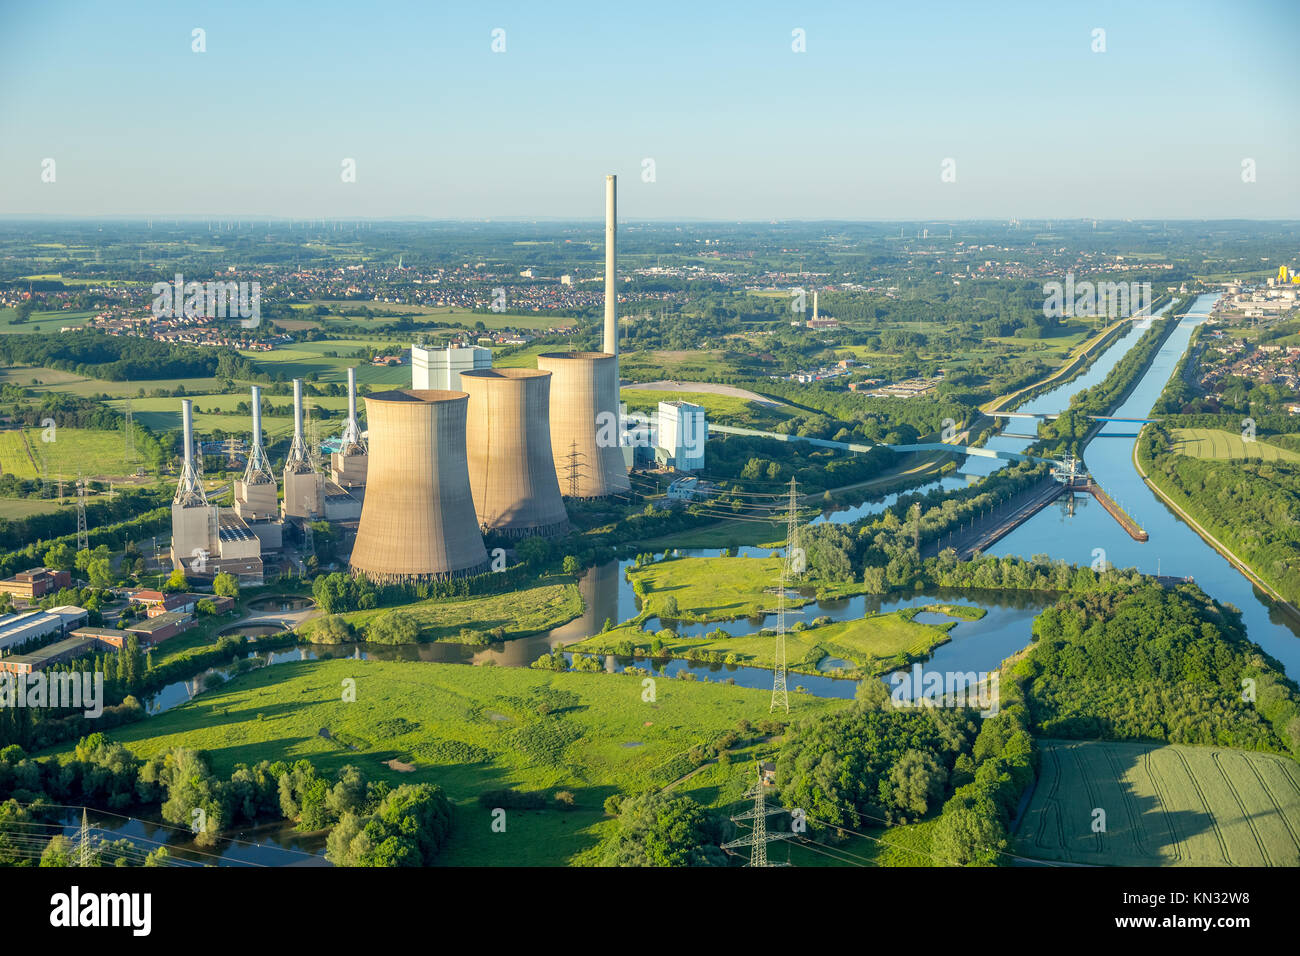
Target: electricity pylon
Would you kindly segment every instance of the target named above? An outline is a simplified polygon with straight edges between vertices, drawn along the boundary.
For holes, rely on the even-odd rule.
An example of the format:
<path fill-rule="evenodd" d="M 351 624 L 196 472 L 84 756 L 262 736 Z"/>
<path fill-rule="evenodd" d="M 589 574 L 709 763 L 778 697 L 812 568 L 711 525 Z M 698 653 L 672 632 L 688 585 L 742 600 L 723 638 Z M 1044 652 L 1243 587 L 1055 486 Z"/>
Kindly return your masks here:
<path fill-rule="evenodd" d="M 785 637 L 785 606 L 784 602 L 785 580 L 785 567 L 783 562 L 778 592 L 777 624 L 776 631 L 776 649 L 774 659 L 774 682 L 769 712 L 775 711 L 780 704 L 789 713 L 786 668 Z"/>
<path fill-rule="evenodd" d="M 782 831 L 768 832 L 766 818 L 771 815 L 784 812 L 780 806 L 767 808 L 765 801 L 765 785 L 762 778 L 762 768 L 759 762 L 757 782 L 754 787 L 747 791 L 745 796 L 754 798 L 755 803 L 753 809 L 731 817 L 731 821 L 753 820 L 753 828 L 750 833 L 722 845 L 723 850 L 749 846 L 751 850 L 749 866 L 756 867 L 781 866 L 786 864 L 768 862 L 767 843 L 791 838 L 794 833 Z"/>
<path fill-rule="evenodd" d="M 569 492 L 569 497 L 578 498 L 580 470 L 579 459 L 583 457 L 576 449 L 576 439 L 571 444 L 571 451 L 566 457 L 569 462 L 567 469 Z"/>
<path fill-rule="evenodd" d="M 77 494 L 77 551 L 88 550 L 88 533 L 86 517 L 86 502 L 87 482 L 80 475 L 76 482 Z"/>
<path fill-rule="evenodd" d="M 80 829 L 78 843 L 78 867 L 89 867 L 93 865 L 93 860 L 86 808 L 83 807 L 83 817 Z"/>

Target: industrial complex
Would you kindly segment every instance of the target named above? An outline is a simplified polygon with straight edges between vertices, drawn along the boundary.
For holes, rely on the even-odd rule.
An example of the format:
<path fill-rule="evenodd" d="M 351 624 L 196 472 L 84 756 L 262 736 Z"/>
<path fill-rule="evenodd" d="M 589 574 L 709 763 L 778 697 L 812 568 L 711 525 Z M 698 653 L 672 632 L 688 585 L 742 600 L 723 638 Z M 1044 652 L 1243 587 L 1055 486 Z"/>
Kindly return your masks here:
<path fill-rule="evenodd" d="M 347 371 L 348 418 L 325 469 L 304 428 L 303 380 L 293 380 L 293 435 L 279 483 L 263 446 L 261 388 L 252 387 L 252 430 L 244 478 L 235 482 L 233 508 L 209 503 L 196 463 L 191 402 L 183 400 L 184 450 L 182 470 L 172 507 L 172 563 L 200 580 L 228 571 L 248 583 L 261 583 L 265 558 L 284 549 L 288 529 L 292 540 L 312 541 L 312 522 L 323 521 L 342 526 L 341 540 L 352 539 L 350 570 L 377 583 L 409 583 L 482 573 L 489 563 L 484 534 L 515 538 L 560 535 L 570 528 L 564 500 L 594 500 L 631 494 L 628 470 L 636 464 L 634 445 L 644 445 L 653 432 L 628 432 L 619 405 L 616 177 L 606 176 L 603 352 L 549 352 L 537 356 L 537 369 L 493 369 L 491 350 L 476 346 L 435 349 L 411 345 L 412 387 L 365 395 L 366 430 L 358 417 L 355 368 Z M 702 407 L 683 402 L 660 403 L 657 450 L 640 463 L 687 472 L 701 469 L 707 428 Z"/>

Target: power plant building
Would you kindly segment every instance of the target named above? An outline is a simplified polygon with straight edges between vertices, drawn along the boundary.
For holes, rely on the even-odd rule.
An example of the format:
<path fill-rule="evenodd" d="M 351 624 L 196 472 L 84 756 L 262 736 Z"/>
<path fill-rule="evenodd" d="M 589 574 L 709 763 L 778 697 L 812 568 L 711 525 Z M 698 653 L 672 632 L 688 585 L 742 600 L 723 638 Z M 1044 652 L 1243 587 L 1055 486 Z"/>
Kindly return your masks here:
<path fill-rule="evenodd" d="M 355 368 L 348 368 L 348 415 L 345 422 L 339 449 L 332 453 L 330 475 L 332 481 L 342 490 L 360 498 L 364 493 L 368 467 L 368 450 L 357 416 Z M 327 513 L 330 508 L 327 494 Z"/>
<path fill-rule="evenodd" d="M 706 413 L 703 406 L 683 401 L 661 401 L 658 405 L 657 428 L 658 439 L 657 446 L 673 467 L 680 471 L 696 471 L 704 468 L 704 452 L 707 435 Z"/>
<path fill-rule="evenodd" d="M 561 352 L 538 355 L 538 370 L 551 373 L 550 425 L 552 457 L 562 493 L 568 497 L 582 499 L 596 498 L 629 492 L 630 485 L 621 447 L 621 426 L 617 404 L 617 358 L 601 352 Z"/>
<path fill-rule="evenodd" d="M 302 381 L 296 378 L 293 382 L 294 392 L 294 434 L 284 470 L 284 489 L 283 518 L 314 519 L 324 515 L 324 477 L 313 467 L 303 431 Z"/>
<path fill-rule="evenodd" d="M 262 444 L 261 409 L 261 390 L 257 385 L 251 388 L 252 438 L 243 480 L 234 482 L 234 509 L 236 514 L 245 521 L 261 543 L 262 550 L 279 550 L 282 546 L 282 524 L 279 519 L 278 486 Z"/>
<path fill-rule="evenodd" d="M 560 534 L 569 527 L 554 464 L 550 428 L 550 388 L 552 376 L 548 371 L 517 368 L 468 370 L 459 376 L 464 391 L 469 394 L 467 422 L 467 453 L 470 485 L 479 525 L 485 532 L 493 531 L 512 536 Z"/>
<path fill-rule="evenodd" d="M 172 505 L 172 535 L 171 558 L 174 568 L 182 568 L 188 577 L 209 578 L 222 571 L 234 574 L 244 583 L 261 584 L 263 579 L 260 540 L 241 516 L 232 510 L 223 511 L 208 502 L 194 462 L 192 403 L 187 399 L 182 401 L 184 454 L 181 475 Z"/>
<path fill-rule="evenodd" d="M 461 390 L 390 390 L 365 396 L 370 456 L 367 489 L 350 562 L 352 572 L 380 584 L 412 583 L 481 573 L 489 569 L 489 560 L 478 525 L 470 484 L 466 452 L 467 394 Z"/>
<path fill-rule="evenodd" d="M 460 375 L 467 371 L 492 368 L 492 353 L 490 349 L 477 346 L 463 347 L 448 347 L 444 349 L 427 349 L 412 344 L 411 349 L 412 375 L 412 389 L 417 390 L 462 390 Z"/>

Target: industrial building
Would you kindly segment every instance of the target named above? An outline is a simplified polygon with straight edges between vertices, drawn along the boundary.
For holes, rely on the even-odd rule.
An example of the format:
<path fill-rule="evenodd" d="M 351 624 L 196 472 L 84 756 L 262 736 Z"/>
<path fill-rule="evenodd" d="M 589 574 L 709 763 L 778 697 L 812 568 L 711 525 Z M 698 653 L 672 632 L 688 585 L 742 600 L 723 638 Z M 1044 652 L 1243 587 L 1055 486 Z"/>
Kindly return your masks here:
<path fill-rule="evenodd" d="M 0 593 L 9 593 L 15 597 L 29 601 L 38 600 L 61 589 L 71 587 L 72 580 L 70 571 L 39 567 L 21 572 L 0 581 Z"/>
<path fill-rule="evenodd" d="M 303 428 L 302 379 L 293 379 L 294 434 L 283 472 L 284 496 L 282 507 L 283 518 L 314 519 L 323 515 L 324 476 L 313 468 Z"/>
<path fill-rule="evenodd" d="M 483 530 L 514 536 L 559 534 L 567 530 L 568 523 L 553 460 L 550 427 L 550 371 L 509 368 L 468 370 L 459 375 L 463 389 L 468 395 L 467 436 L 471 436 L 467 449 L 470 485 L 479 524 Z"/>
<path fill-rule="evenodd" d="M 282 546 L 282 524 L 279 513 L 278 486 L 262 443 L 261 406 L 261 389 L 257 386 L 251 386 L 252 434 L 245 473 L 242 481 L 236 481 L 234 488 L 234 512 L 244 521 L 257 537 L 262 551 L 279 550 Z"/>
<path fill-rule="evenodd" d="M 181 474 L 172 505 L 172 533 L 171 558 L 174 567 L 183 569 L 188 577 L 211 578 L 223 571 L 236 575 L 243 583 L 259 585 L 263 582 L 263 566 L 261 558 L 261 541 L 239 514 L 229 509 L 223 510 L 208 501 L 194 463 L 192 403 L 186 398 L 182 403 L 184 453 Z"/>
<path fill-rule="evenodd" d="M 462 390 L 460 377 L 463 372 L 474 370 L 488 369 L 492 368 L 492 353 L 490 349 L 477 346 L 463 347 L 448 347 L 444 349 L 426 349 L 420 346 L 411 345 L 412 389 L 417 390 Z"/>
<path fill-rule="evenodd" d="M 550 421 L 552 457 L 562 494 L 570 498 L 589 499 L 629 492 L 630 485 L 621 447 L 621 430 L 617 402 L 617 360 L 615 356 L 600 352 L 541 353 L 538 357 L 538 369 L 552 374 Z"/>
<path fill-rule="evenodd" d="M 704 456 L 707 431 L 706 413 L 703 406 L 683 401 L 662 401 L 658 404 L 657 427 L 657 448 L 665 459 L 665 463 L 680 471 L 696 471 L 704 468 Z"/>
<path fill-rule="evenodd" d="M 480 573 L 488 570 L 489 560 L 478 525 L 470 484 L 466 451 L 467 393 L 457 390 L 390 390 L 365 397 L 370 452 L 368 486 L 350 562 L 352 571 L 380 584 L 412 583 Z"/>
<path fill-rule="evenodd" d="M 35 640 L 52 636 L 65 637 L 70 629 L 86 624 L 88 617 L 88 610 L 69 605 L 52 608 L 47 611 L 29 611 L 0 615 L 0 652 L 8 649 Z"/>
<path fill-rule="evenodd" d="M 368 466 L 368 451 L 365 439 L 358 420 L 356 397 L 356 369 L 348 368 L 347 376 L 348 414 L 344 424 L 340 447 L 331 454 L 330 478 L 340 488 L 357 498 L 357 518 L 359 514 L 360 500 L 364 495 Z M 327 512 L 330 504 L 327 499 Z"/>

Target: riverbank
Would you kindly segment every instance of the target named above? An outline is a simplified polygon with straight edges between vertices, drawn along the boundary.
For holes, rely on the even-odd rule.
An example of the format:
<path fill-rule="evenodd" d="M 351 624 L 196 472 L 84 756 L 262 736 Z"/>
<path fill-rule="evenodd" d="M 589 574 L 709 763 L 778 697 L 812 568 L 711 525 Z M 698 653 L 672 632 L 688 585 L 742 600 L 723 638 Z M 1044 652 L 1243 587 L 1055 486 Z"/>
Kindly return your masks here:
<path fill-rule="evenodd" d="M 1263 591 L 1281 608 L 1300 622 L 1300 609 L 1286 599 L 1260 576 L 1258 572 L 1209 531 L 1181 505 L 1174 499 L 1172 490 L 1163 488 L 1153 479 L 1144 466 L 1139 453 L 1141 438 L 1139 432 L 1139 438 L 1134 444 L 1132 459 L 1135 470 L 1145 484 L 1161 502 L 1168 507 L 1209 545 L 1258 588 Z"/>

